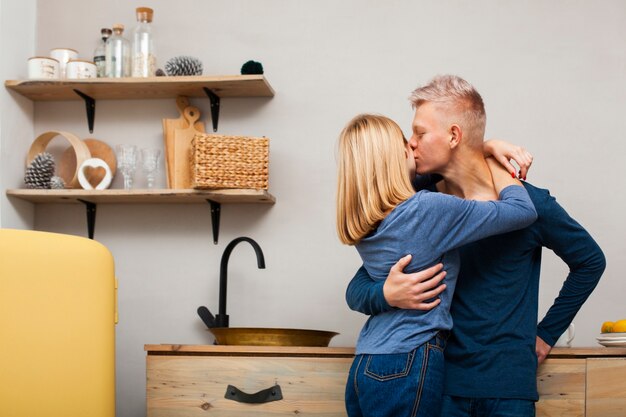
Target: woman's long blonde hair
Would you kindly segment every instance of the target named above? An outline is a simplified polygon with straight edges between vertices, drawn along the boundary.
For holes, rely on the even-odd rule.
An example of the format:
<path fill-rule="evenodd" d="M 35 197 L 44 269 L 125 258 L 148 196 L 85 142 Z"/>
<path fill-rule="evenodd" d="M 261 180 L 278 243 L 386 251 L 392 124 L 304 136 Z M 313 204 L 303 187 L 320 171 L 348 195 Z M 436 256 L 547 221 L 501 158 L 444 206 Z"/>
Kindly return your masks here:
<path fill-rule="evenodd" d="M 376 228 L 380 222 L 391 210 L 414 194 L 406 165 L 406 141 L 399 126 L 389 118 L 377 115 L 361 114 L 352 119 L 341 132 L 338 143 L 338 175 L 337 200 L 337 230 L 339 238 L 344 244 L 354 245 Z"/>

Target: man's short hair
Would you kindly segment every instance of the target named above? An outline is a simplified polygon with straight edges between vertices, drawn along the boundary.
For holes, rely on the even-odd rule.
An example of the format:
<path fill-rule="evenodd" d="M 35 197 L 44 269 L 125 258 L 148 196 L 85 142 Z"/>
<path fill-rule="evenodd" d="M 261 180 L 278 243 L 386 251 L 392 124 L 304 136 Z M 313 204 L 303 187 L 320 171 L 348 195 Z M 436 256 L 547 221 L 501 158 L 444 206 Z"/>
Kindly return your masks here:
<path fill-rule="evenodd" d="M 413 107 L 415 109 L 426 102 L 431 102 L 439 104 L 447 110 L 448 116 L 452 116 L 452 122 L 460 125 L 470 140 L 482 142 L 484 138 L 486 119 L 486 115 L 483 101 L 481 96 L 475 88 L 469 83 L 460 77 L 453 75 L 441 75 L 435 77 L 427 84 L 414 90 L 409 97 Z"/>

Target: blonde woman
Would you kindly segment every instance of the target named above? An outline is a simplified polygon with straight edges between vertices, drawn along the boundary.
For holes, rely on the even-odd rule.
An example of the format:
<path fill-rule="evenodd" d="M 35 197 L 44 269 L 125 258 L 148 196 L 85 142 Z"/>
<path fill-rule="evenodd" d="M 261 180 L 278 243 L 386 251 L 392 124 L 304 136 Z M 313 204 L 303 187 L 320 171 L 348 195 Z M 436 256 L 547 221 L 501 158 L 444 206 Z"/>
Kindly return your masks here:
<path fill-rule="evenodd" d="M 346 392 L 346 406 L 349 416 L 399 417 L 404 416 L 438 416 L 443 388 L 444 363 L 443 352 L 448 331 L 452 326 L 449 309 L 459 267 L 458 247 L 485 237 L 526 227 L 536 219 L 536 213 L 527 193 L 520 183 L 494 161 L 488 161 L 500 200 L 484 202 L 465 200 L 445 194 L 425 191 L 415 192 L 411 184 L 415 171 L 413 154 L 398 125 L 387 117 L 367 114 L 357 116 L 348 123 L 339 136 L 337 207 L 337 230 L 341 242 L 356 247 L 368 272 L 373 279 L 383 281 L 396 261 L 408 253 L 413 256 L 405 272 L 415 272 L 442 262 L 446 271 L 446 289 L 440 294 L 441 304 L 431 311 L 407 310 L 394 310 L 370 317 L 361 331 L 356 348 L 356 355 L 350 371 Z"/>

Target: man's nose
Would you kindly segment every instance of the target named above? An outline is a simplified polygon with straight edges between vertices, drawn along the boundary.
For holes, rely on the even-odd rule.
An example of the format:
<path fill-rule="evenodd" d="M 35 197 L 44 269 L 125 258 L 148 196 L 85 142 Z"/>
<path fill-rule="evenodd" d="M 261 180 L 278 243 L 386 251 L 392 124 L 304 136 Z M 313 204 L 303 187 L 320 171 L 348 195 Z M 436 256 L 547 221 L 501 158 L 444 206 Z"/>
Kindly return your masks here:
<path fill-rule="evenodd" d="M 415 134 L 413 135 L 412 135 L 409 141 L 409 146 L 414 150 L 416 150 L 417 146 L 417 138 Z"/>

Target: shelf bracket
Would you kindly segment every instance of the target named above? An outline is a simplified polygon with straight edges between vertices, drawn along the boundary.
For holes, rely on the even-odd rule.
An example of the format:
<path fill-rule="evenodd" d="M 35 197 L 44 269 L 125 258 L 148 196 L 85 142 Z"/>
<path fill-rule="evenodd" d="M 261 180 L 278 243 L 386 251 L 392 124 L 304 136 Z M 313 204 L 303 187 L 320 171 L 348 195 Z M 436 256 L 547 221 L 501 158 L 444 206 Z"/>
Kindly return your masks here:
<path fill-rule="evenodd" d="M 218 243 L 219 228 L 220 224 L 220 218 L 221 204 L 217 202 L 208 199 L 206 200 L 210 205 L 212 224 L 212 229 L 214 244 Z"/>
<path fill-rule="evenodd" d="M 96 213 L 97 205 L 94 203 L 83 200 L 82 199 L 78 199 L 81 203 L 85 204 L 86 208 L 87 221 L 88 231 L 88 237 L 93 240 L 94 236 L 95 228 Z"/>
<path fill-rule="evenodd" d="M 220 108 L 220 97 L 207 87 L 203 87 L 205 94 L 209 97 L 211 105 L 211 113 L 213 129 L 213 132 L 217 132 Z"/>
<path fill-rule="evenodd" d="M 93 134 L 95 115 L 95 103 L 96 105 L 95 99 L 83 93 L 77 89 L 73 89 L 74 92 L 82 98 L 85 102 L 87 118 L 88 122 L 89 132 Z"/>

